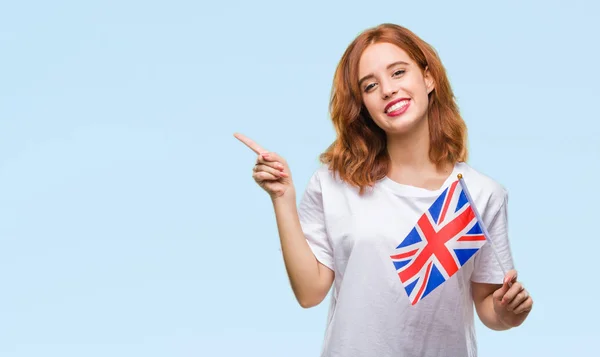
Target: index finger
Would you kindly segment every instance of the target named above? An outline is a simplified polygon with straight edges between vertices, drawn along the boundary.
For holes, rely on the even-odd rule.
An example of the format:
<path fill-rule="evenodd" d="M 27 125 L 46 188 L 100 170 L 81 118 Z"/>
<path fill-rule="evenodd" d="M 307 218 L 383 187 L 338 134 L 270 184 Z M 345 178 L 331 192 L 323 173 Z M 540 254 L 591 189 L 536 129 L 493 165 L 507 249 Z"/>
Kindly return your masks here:
<path fill-rule="evenodd" d="M 513 285 L 517 280 L 517 271 L 513 269 L 508 272 L 507 273 L 504 278 L 503 285 L 504 286 L 506 286 L 506 291 L 513 286 Z"/>
<path fill-rule="evenodd" d="M 504 284 L 508 284 L 510 287 L 517 279 L 517 271 L 513 269 L 508 272 L 507 273 L 504 278 Z"/>
<path fill-rule="evenodd" d="M 234 136 L 235 137 L 255 152 L 255 153 L 260 154 L 267 152 L 268 151 L 264 149 L 249 138 L 239 133 L 235 133 Z"/>

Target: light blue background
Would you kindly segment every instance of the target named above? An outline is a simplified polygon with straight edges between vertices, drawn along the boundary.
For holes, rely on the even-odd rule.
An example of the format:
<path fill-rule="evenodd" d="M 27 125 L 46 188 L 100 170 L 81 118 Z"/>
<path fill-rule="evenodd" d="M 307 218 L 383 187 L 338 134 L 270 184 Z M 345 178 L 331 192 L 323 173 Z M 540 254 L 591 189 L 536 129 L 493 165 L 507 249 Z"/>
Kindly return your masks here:
<path fill-rule="evenodd" d="M 493 332 L 477 324 L 481 356 L 596 356 L 599 318 L 595 264 L 600 246 L 597 230 L 600 129 L 598 112 L 600 72 L 598 4 L 570 1 L 437 2 L 283 2 L 111 1 L 3 2 L 0 13 L 0 357 L 51 356 L 317 356 L 322 344 L 328 301 L 308 311 L 299 307 L 291 293 L 282 260 L 269 197 L 250 178 L 255 155 L 231 136 L 238 130 L 287 158 L 300 196 L 318 163 L 317 157 L 334 138 L 327 110 L 333 72 L 346 46 L 360 31 L 383 22 L 395 22 L 411 29 L 439 50 L 469 128 L 471 165 L 501 182 L 510 191 L 510 233 L 519 275 L 535 299 L 535 309 L 523 327 L 507 332 Z"/>

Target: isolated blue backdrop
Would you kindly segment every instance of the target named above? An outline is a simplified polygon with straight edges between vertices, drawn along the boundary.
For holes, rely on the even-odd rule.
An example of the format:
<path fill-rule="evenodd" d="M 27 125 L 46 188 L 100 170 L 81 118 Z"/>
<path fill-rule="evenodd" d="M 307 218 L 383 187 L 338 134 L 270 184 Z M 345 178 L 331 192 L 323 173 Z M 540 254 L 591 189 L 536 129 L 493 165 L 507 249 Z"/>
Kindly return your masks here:
<path fill-rule="evenodd" d="M 594 356 L 599 330 L 594 262 L 600 245 L 596 231 L 600 142 L 598 106 L 600 74 L 597 44 L 599 6 L 590 1 L 416 2 L 232 1 L 222 2 L 172 1 L 25 1 L 0 4 L 0 355 L 7 357 L 70 356 L 318 356 L 323 336 L 328 302 L 305 311 L 293 299 L 283 264 L 270 200 L 250 178 L 255 155 L 231 136 L 236 130 L 288 158 L 299 195 L 318 164 L 317 157 L 335 137 L 326 110 L 335 66 L 347 45 L 360 31 L 383 22 L 394 22 L 410 28 L 439 50 L 469 129 L 471 165 L 501 182 L 510 191 L 510 234 L 519 275 L 536 300 L 534 312 L 521 328 L 499 334 L 477 325 L 481 356 Z"/>

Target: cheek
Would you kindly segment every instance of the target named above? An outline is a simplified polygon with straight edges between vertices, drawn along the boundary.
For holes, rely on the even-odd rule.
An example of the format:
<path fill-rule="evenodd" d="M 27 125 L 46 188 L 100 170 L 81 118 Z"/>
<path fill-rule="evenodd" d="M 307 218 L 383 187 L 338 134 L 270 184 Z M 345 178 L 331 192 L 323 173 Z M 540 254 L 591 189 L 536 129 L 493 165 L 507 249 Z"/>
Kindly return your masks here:
<path fill-rule="evenodd" d="M 415 88 L 415 93 L 421 100 L 426 99 L 428 98 L 427 87 L 425 82 L 419 81 L 412 87 Z"/>
<path fill-rule="evenodd" d="M 363 99 L 363 103 L 370 115 L 373 117 L 375 116 L 378 110 L 377 107 L 377 105 L 373 99 L 368 97 Z"/>

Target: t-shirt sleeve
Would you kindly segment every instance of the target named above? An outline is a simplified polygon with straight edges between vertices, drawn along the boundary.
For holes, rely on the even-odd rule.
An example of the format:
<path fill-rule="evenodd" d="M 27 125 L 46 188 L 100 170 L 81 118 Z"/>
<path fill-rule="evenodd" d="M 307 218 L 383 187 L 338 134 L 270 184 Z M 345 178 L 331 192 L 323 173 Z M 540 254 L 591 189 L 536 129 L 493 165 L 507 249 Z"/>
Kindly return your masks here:
<path fill-rule="evenodd" d="M 323 201 L 322 188 L 318 171 L 311 178 L 300 201 L 298 212 L 301 226 L 306 239 L 316 258 L 319 262 L 331 269 L 334 270 L 333 251 L 326 229 Z"/>
<path fill-rule="evenodd" d="M 488 224 L 487 228 L 490 238 L 475 256 L 475 264 L 473 273 L 471 277 L 471 281 L 481 283 L 502 284 L 504 276 L 499 260 L 507 271 L 514 268 L 514 264 L 512 256 L 508 234 L 508 193 L 504 190 L 500 201 L 500 207 L 496 210 Z M 485 223 L 485 217 L 482 217 Z"/>

